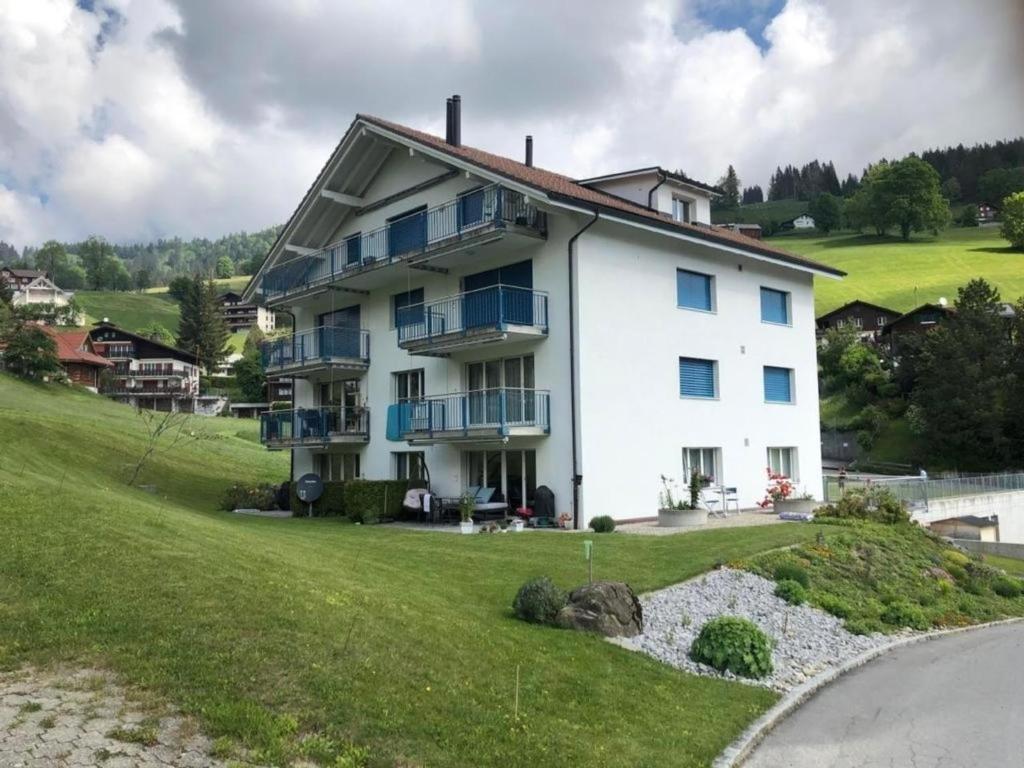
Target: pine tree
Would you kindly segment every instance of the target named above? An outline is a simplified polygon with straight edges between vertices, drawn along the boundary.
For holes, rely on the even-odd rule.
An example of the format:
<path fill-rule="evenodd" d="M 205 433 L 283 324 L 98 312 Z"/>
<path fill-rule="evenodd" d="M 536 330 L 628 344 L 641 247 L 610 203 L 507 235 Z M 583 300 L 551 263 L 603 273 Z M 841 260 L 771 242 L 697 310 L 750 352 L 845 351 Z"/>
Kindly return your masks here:
<path fill-rule="evenodd" d="M 740 202 L 740 182 L 733 165 L 729 164 L 728 168 L 725 176 L 720 179 L 718 185 L 722 190 L 722 194 L 717 203 L 717 207 L 723 209 L 730 209 L 738 207 Z"/>
<path fill-rule="evenodd" d="M 229 354 L 228 342 L 230 334 L 222 315 L 216 287 L 212 280 L 205 282 L 197 275 L 190 282 L 189 288 L 181 300 L 181 316 L 179 324 L 178 347 L 197 356 L 202 367 L 209 373 Z"/>

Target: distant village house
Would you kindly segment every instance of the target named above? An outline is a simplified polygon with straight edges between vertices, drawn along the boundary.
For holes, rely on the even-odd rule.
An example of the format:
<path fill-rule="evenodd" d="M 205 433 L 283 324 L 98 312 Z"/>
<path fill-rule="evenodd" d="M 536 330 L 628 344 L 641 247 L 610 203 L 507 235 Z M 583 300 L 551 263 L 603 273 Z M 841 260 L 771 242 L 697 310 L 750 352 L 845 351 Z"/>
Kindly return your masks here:
<path fill-rule="evenodd" d="M 255 325 L 266 334 L 275 330 L 275 314 L 265 307 L 252 303 L 245 303 L 239 294 L 232 292 L 227 292 L 219 297 L 222 315 L 229 330 L 233 333 L 248 330 Z"/>
<path fill-rule="evenodd" d="M 855 328 L 861 337 L 867 339 L 877 339 L 881 334 L 884 327 L 901 317 L 901 313 L 895 310 L 857 299 L 816 318 L 816 324 L 819 335 L 831 328 L 836 328 L 848 326 Z"/>

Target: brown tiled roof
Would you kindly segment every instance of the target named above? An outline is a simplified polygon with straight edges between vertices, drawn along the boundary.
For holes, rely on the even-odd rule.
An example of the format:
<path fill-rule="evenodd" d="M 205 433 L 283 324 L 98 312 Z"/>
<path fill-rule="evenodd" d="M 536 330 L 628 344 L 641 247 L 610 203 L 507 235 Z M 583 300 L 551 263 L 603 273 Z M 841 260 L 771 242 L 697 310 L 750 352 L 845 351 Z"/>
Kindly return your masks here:
<path fill-rule="evenodd" d="M 360 114 L 357 119 L 392 132 L 412 141 L 425 145 L 504 177 L 544 191 L 552 198 L 579 203 L 638 220 L 669 230 L 682 230 L 688 235 L 764 255 L 782 262 L 805 267 L 839 276 L 845 275 L 842 271 L 771 246 L 736 232 L 676 221 L 668 216 L 623 199 L 577 183 L 569 177 L 465 145 L 453 146 L 440 137 L 372 116 Z"/>
<path fill-rule="evenodd" d="M 80 363 L 103 367 L 113 367 L 113 362 L 88 350 L 86 344 L 88 337 L 88 331 L 58 331 L 50 327 L 45 326 L 41 328 L 56 342 L 58 358 L 62 363 Z"/>

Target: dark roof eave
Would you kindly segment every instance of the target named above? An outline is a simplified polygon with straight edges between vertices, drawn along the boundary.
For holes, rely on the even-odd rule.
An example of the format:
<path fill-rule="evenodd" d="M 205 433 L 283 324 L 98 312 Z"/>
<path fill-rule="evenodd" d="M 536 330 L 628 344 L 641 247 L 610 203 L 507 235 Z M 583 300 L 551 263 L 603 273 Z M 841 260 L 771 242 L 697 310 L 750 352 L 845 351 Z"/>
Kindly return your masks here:
<path fill-rule="evenodd" d="M 874 309 L 890 313 L 896 316 L 897 318 L 901 316 L 899 311 L 859 299 L 855 299 L 846 303 L 841 306 L 822 315 L 816 318 L 818 322 L 829 318 L 855 305 L 862 305 Z"/>
<path fill-rule="evenodd" d="M 605 206 L 590 201 L 580 200 L 571 196 L 549 191 L 547 195 L 550 199 L 569 203 L 605 213 L 612 217 L 624 218 L 642 224 L 649 225 L 676 234 L 697 238 L 716 245 L 727 246 L 742 250 L 786 264 L 845 278 L 847 273 L 820 263 L 770 249 L 760 248 L 752 244 L 740 243 L 733 240 L 716 237 L 713 231 L 704 232 L 701 228 L 690 228 L 684 229 L 669 221 L 660 221 L 654 218 L 641 216 L 619 209 Z"/>

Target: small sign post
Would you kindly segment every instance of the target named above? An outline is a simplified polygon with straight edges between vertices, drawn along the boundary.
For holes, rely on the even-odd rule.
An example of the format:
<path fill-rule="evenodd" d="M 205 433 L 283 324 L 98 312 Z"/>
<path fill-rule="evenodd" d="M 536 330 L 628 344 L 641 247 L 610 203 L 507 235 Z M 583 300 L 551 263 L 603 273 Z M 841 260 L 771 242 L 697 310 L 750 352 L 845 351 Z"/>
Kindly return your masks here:
<path fill-rule="evenodd" d="M 593 582 L 593 540 L 584 540 L 584 556 L 588 563 L 588 580 L 591 585 Z"/>
<path fill-rule="evenodd" d="M 302 501 L 308 504 L 308 516 L 312 518 L 312 513 L 313 503 L 320 498 L 323 492 L 323 483 L 320 477 L 314 473 L 306 473 L 296 481 L 296 495 Z"/>

